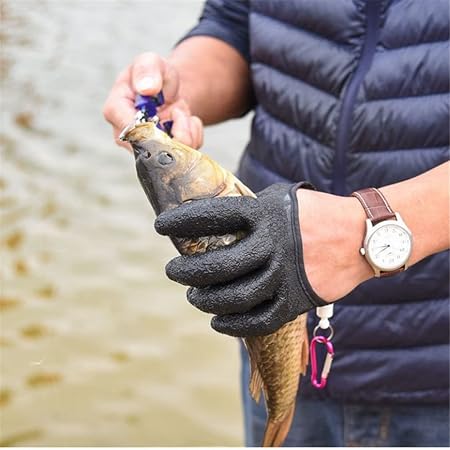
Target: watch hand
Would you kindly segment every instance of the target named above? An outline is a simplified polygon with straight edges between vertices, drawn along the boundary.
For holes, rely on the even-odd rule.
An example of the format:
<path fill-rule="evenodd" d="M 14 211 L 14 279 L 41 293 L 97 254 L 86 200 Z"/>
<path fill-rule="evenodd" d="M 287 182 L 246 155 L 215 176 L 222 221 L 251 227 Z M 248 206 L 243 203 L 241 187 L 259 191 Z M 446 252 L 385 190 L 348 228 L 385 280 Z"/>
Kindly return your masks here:
<path fill-rule="evenodd" d="M 387 249 L 391 247 L 390 246 L 388 243 L 387 245 L 383 247 L 383 249 L 378 252 L 377 255 L 377 256 Z"/>

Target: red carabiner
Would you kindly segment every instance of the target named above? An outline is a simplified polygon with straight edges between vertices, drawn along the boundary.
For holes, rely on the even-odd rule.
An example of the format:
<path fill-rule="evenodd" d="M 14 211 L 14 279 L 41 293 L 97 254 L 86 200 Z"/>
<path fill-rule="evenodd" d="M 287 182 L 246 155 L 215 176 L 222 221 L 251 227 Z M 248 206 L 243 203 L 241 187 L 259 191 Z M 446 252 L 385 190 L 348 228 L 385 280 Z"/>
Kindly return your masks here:
<path fill-rule="evenodd" d="M 315 336 L 312 340 L 310 345 L 311 365 L 311 382 L 313 386 L 319 389 L 324 389 L 327 383 L 327 378 L 330 371 L 334 355 L 334 350 L 333 346 L 331 342 L 327 337 L 323 336 Z M 321 374 L 321 378 L 319 382 L 317 379 L 317 367 L 316 350 L 316 346 L 318 343 L 326 345 L 327 354 Z"/>

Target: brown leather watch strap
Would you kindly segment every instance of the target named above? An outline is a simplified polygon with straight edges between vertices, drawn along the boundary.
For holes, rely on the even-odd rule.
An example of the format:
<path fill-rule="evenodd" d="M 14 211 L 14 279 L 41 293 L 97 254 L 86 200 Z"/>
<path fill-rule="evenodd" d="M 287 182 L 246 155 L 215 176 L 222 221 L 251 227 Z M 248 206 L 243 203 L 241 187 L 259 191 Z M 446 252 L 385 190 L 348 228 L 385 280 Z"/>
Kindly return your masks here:
<path fill-rule="evenodd" d="M 372 187 L 357 191 L 352 193 L 352 196 L 356 197 L 361 203 L 366 213 L 368 218 L 372 221 L 373 225 L 385 220 L 395 220 L 396 218 L 395 214 L 390 207 L 384 196 L 378 189 Z"/>
<path fill-rule="evenodd" d="M 362 205 L 365 211 L 367 216 L 371 221 L 373 225 L 386 220 L 396 220 L 396 216 L 390 207 L 387 201 L 381 192 L 377 189 L 372 187 L 357 191 L 351 194 L 358 199 Z M 379 277 L 389 277 L 405 270 L 405 266 L 404 266 L 392 271 L 379 271 Z"/>
<path fill-rule="evenodd" d="M 402 272 L 405 270 L 405 266 L 403 266 L 395 270 L 387 272 L 385 271 L 380 271 L 380 277 L 389 277 Z"/>

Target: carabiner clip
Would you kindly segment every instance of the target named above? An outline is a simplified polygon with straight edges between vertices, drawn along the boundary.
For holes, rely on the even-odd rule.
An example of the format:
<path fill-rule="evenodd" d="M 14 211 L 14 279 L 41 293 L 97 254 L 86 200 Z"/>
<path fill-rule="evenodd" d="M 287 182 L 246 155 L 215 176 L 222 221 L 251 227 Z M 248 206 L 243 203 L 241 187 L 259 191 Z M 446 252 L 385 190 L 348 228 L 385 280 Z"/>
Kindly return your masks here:
<path fill-rule="evenodd" d="M 311 341 L 310 347 L 311 363 L 311 383 L 315 388 L 322 389 L 326 387 L 327 381 L 334 355 L 334 350 L 333 346 L 331 342 L 328 337 L 322 336 L 315 336 Z M 316 345 L 319 343 L 326 345 L 327 354 L 325 359 L 323 368 L 321 374 L 321 378 L 318 382 L 317 370 Z"/>

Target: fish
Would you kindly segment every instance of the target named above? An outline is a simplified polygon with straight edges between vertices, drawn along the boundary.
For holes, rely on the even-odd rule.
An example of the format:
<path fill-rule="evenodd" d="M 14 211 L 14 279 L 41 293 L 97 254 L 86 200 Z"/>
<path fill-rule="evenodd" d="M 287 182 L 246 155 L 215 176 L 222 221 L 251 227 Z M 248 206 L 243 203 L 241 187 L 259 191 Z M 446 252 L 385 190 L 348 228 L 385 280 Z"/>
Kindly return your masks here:
<path fill-rule="evenodd" d="M 185 203 L 207 198 L 229 196 L 257 196 L 230 172 L 222 167 L 206 154 L 181 143 L 157 128 L 155 122 L 137 123 L 126 132 L 124 140 L 131 144 L 135 156 L 137 175 L 142 187 L 154 210 L 156 215 Z M 309 350 L 307 328 L 307 314 L 302 314 L 273 333 L 263 336 L 242 337 L 249 356 L 251 374 L 249 386 L 250 394 L 258 404 L 263 392 L 267 414 L 267 419 L 262 446 L 267 447 L 282 446 L 292 424 L 301 375 L 305 375 L 308 362 Z M 180 254 L 187 255 L 202 253 L 235 243 L 245 237 L 245 230 L 229 234 L 186 239 L 170 238 Z"/>

